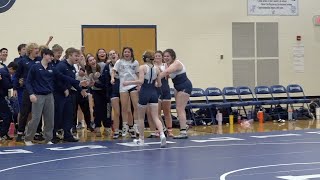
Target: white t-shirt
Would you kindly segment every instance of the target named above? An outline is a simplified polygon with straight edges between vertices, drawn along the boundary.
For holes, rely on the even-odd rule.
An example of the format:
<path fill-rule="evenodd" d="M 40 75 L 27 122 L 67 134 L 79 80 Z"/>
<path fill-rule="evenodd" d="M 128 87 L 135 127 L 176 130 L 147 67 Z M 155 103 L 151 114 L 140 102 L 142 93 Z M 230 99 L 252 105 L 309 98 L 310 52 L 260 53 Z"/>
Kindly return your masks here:
<path fill-rule="evenodd" d="M 74 64 L 74 65 L 76 72 L 76 80 L 82 81 L 83 80 L 88 80 L 88 77 L 86 75 L 82 77 L 79 76 L 79 72 L 81 67 L 79 64 Z"/>
<path fill-rule="evenodd" d="M 117 71 L 119 75 L 120 83 L 120 92 L 126 92 L 131 89 L 137 86 L 135 85 L 123 86 L 123 82 L 126 81 L 134 81 L 138 79 L 137 75 L 136 75 L 139 71 L 139 64 L 137 60 L 135 60 L 132 62 L 131 60 L 129 61 L 122 59 L 121 59 L 117 61 L 113 69 Z"/>
<path fill-rule="evenodd" d="M 109 63 L 110 74 L 110 78 L 112 76 L 112 72 L 114 65 L 113 67 L 111 63 Z M 119 76 L 117 72 L 115 75 L 115 79 L 119 79 Z"/>

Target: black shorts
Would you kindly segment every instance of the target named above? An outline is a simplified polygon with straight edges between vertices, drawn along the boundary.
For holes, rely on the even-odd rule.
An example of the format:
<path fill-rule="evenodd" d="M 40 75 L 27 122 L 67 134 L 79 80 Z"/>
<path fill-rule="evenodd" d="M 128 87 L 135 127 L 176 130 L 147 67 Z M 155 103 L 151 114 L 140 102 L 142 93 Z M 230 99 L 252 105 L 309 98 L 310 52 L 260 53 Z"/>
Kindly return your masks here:
<path fill-rule="evenodd" d="M 120 94 L 119 90 L 120 86 L 120 80 L 119 79 L 115 79 L 115 82 L 112 86 L 111 99 L 114 98 L 120 98 Z"/>
<path fill-rule="evenodd" d="M 158 94 L 160 95 L 158 96 L 160 100 L 171 100 L 171 97 L 170 88 L 167 92 L 167 90 L 164 91 L 159 88 L 158 92 L 160 92 Z"/>
<path fill-rule="evenodd" d="M 144 106 L 151 103 L 158 103 L 158 93 L 156 89 L 155 88 L 151 89 L 149 89 L 141 88 L 140 92 L 139 93 L 139 105 L 143 105 Z"/>
<path fill-rule="evenodd" d="M 178 91 L 176 92 L 184 92 L 190 95 L 191 95 L 192 89 L 193 88 L 192 85 L 191 81 L 188 79 L 182 83 L 176 84 L 174 84 L 174 88 Z"/>

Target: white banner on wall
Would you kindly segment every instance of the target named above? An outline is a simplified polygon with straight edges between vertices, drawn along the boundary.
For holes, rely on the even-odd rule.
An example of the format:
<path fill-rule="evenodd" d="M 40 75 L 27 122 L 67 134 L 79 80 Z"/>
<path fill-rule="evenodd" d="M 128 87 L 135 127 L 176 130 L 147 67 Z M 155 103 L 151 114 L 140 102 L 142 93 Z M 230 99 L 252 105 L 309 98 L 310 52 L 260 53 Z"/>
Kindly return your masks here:
<path fill-rule="evenodd" d="M 248 0 L 248 15 L 255 16 L 297 16 L 298 14 L 298 0 Z"/>
<path fill-rule="evenodd" d="M 294 72 L 299 73 L 304 73 L 305 69 L 305 48 L 303 44 L 295 44 L 297 45 L 293 45 L 293 66 Z"/>

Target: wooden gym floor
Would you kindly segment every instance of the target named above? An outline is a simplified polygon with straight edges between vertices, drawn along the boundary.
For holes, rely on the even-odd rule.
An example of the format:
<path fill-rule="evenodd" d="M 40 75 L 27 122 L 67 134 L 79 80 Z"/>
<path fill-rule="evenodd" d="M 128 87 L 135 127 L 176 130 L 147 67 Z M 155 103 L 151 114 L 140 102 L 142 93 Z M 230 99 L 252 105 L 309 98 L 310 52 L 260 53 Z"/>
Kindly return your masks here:
<path fill-rule="evenodd" d="M 254 122 L 253 124 L 249 124 L 245 125 L 241 124 L 235 124 L 232 126 L 224 124 L 221 126 L 216 125 L 206 126 L 194 126 L 190 128 L 188 132 L 189 136 L 204 136 L 209 135 L 224 134 L 226 135 L 231 134 L 248 133 L 263 132 L 282 131 L 303 130 L 320 129 L 320 120 L 298 120 L 294 121 L 286 121 L 285 123 L 281 123 L 269 121 L 263 124 L 259 124 L 258 122 Z M 93 134 L 85 129 L 80 129 L 76 135 L 80 140 L 80 142 L 85 142 L 108 141 L 112 141 L 112 135 L 107 136 L 103 133 L 102 137 L 97 137 L 94 132 Z M 15 140 L 10 141 L 0 141 L 0 147 L 7 147 L 24 146 L 24 143 L 15 142 Z M 145 137 L 148 137 L 150 133 L 147 128 L 145 132 Z M 179 130 L 174 128 L 174 134 L 178 134 Z M 125 138 L 118 138 L 121 140 L 131 140 L 127 137 Z"/>

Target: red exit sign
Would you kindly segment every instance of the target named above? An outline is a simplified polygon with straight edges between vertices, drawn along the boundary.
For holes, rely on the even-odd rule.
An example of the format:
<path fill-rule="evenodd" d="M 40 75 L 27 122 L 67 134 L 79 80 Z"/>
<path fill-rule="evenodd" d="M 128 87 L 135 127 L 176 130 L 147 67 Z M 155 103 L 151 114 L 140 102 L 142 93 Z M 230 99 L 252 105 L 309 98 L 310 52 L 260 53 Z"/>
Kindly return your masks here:
<path fill-rule="evenodd" d="M 320 26 L 320 15 L 317 15 L 313 17 L 313 21 L 315 26 Z"/>

